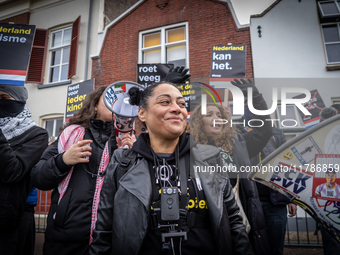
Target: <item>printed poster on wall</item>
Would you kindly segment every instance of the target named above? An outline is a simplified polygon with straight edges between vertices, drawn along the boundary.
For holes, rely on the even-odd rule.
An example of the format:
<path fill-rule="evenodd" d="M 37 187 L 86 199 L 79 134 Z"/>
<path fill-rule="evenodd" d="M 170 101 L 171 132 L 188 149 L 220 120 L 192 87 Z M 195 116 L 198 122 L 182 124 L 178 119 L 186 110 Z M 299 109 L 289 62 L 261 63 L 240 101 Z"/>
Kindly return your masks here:
<path fill-rule="evenodd" d="M 35 25 L 24 25 L 16 24 L 0 23 L 0 84 L 13 85 L 24 85 L 26 79 L 27 71 L 31 53 L 35 32 Z"/>
<path fill-rule="evenodd" d="M 71 85 L 68 86 L 67 93 L 66 111 L 65 118 L 65 123 L 68 122 L 71 117 L 73 117 L 76 112 L 82 108 L 84 102 L 89 94 L 93 91 L 94 85 L 94 79 L 92 79 L 77 84 Z"/>
<path fill-rule="evenodd" d="M 169 71 L 170 68 L 174 68 L 174 64 L 137 64 L 137 82 L 145 87 L 149 86 L 154 83 L 157 82 L 164 80 Z"/>
<path fill-rule="evenodd" d="M 311 128 L 285 143 L 261 162 L 248 176 L 251 179 L 257 181 L 278 191 L 285 195 L 298 205 L 316 220 L 336 240 L 340 243 L 340 138 L 340 115 L 336 115 Z"/>
<path fill-rule="evenodd" d="M 313 115 L 304 115 L 300 110 L 299 113 L 307 129 L 310 128 L 319 123 L 320 117 L 319 115 L 321 110 L 325 107 L 325 105 L 318 91 L 316 89 L 311 91 L 310 90 L 311 95 L 311 99 L 307 102 L 301 104 Z M 294 97 L 292 98 L 304 98 L 306 94 L 301 94 Z"/>
<path fill-rule="evenodd" d="M 213 45 L 212 48 L 211 72 L 210 79 L 212 81 L 229 81 L 235 78 L 245 78 L 246 68 L 246 45 Z"/>

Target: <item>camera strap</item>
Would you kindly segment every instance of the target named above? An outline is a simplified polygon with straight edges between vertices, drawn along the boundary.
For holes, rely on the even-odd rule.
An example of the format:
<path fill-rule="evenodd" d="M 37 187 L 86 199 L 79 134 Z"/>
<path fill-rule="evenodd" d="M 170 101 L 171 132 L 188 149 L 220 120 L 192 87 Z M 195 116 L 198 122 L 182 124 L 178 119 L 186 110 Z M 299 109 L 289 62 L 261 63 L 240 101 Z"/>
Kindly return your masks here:
<path fill-rule="evenodd" d="M 185 160 L 185 156 L 181 157 L 181 159 L 179 159 L 179 146 L 177 145 L 175 153 L 177 170 L 178 168 L 179 172 L 179 182 L 181 194 L 180 198 L 180 202 L 179 206 L 180 210 L 180 218 L 186 218 L 188 210 L 187 211 L 188 202 L 187 187 L 187 183 L 189 176 L 189 169 L 187 172 L 186 167 Z"/>

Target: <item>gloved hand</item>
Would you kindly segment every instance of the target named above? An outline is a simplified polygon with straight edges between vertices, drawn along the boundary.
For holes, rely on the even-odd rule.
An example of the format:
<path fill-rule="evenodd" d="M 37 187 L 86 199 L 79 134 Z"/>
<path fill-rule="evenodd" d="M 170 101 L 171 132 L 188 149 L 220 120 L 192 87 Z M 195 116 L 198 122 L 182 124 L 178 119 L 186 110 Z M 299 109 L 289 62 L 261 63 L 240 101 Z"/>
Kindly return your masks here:
<path fill-rule="evenodd" d="M 248 78 L 247 81 L 244 79 L 234 79 L 234 81 L 231 81 L 231 84 L 241 89 L 245 97 L 247 98 L 247 92 L 248 87 L 251 87 L 253 90 L 253 98 L 258 96 L 260 94 L 258 90 L 255 85 L 254 86 L 253 80 Z"/>
<path fill-rule="evenodd" d="M 174 83 L 181 84 L 179 83 L 183 83 L 192 75 L 186 73 L 190 70 L 188 68 L 184 68 L 184 66 L 178 67 L 180 66 L 178 66 L 173 69 L 173 68 L 170 69 L 166 77 L 165 76 L 165 81 L 168 81 Z"/>

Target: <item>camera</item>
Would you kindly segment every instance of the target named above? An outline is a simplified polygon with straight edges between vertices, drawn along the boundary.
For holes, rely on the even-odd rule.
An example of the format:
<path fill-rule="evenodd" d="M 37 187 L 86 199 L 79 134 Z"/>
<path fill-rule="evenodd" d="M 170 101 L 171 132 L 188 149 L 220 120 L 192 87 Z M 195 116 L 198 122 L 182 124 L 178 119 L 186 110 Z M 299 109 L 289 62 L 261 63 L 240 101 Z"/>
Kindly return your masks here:
<path fill-rule="evenodd" d="M 176 187 L 162 187 L 161 190 L 161 219 L 164 221 L 175 221 L 179 220 L 180 215 L 179 214 L 179 201 L 178 188 Z"/>

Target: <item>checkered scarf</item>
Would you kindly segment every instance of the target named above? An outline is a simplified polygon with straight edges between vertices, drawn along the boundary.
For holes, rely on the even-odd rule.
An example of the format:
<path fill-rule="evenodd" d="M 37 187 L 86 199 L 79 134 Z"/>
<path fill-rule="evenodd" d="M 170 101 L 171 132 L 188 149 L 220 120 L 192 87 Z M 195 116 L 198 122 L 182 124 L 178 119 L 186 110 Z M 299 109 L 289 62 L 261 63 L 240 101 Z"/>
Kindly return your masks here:
<path fill-rule="evenodd" d="M 91 223 L 90 238 L 89 243 L 93 242 L 92 234 L 95 227 L 95 224 L 97 220 L 97 211 L 100 199 L 100 193 L 103 183 L 105 175 L 100 175 L 106 168 L 109 162 L 109 155 L 108 142 L 106 142 L 104 150 L 101 158 L 100 165 L 98 170 L 96 183 L 96 187 L 93 199 L 92 210 Z M 62 132 L 59 138 L 58 148 L 58 152 L 62 153 L 69 149 L 76 141 L 83 140 L 85 132 L 85 128 L 81 126 L 77 125 L 70 125 Z M 67 189 L 74 167 L 72 167 L 68 174 L 64 179 L 58 186 L 58 190 L 60 194 L 58 204 L 64 195 Z"/>
<path fill-rule="evenodd" d="M 31 113 L 30 113 L 28 108 L 26 106 L 23 111 L 16 116 L 14 117 L 10 117 L 0 118 L 0 128 L 2 131 L 7 140 L 9 140 L 24 133 L 26 131 L 32 127 L 37 125 L 31 118 Z"/>

